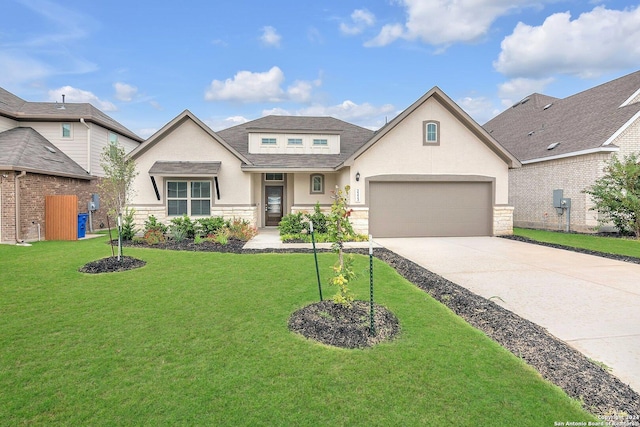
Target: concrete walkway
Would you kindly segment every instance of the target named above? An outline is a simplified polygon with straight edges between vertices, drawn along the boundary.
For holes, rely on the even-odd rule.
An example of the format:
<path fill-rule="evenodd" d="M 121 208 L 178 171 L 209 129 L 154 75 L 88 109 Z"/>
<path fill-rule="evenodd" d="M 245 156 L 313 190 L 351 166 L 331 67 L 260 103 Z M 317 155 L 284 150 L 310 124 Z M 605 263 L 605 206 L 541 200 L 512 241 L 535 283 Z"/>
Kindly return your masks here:
<path fill-rule="evenodd" d="M 602 362 L 612 368 L 612 373 L 640 393 L 640 265 L 494 237 L 471 237 L 467 238 L 428 238 L 396 239 L 388 238 L 374 239 L 380 245 L 477 294 L 494 301 L 509 310 L 545 328 L 553 335 L 561 339 L 595 361 Z"/>
<path fill-rule="evenodd" d="M 301 248 L 312 249 L 313 245 L 310 243 L 283 243 L 280 241 L 278 228 L 274 227 L 270 227 L 268 228 L 262 228 L 258 230 L 258 235 L 246 243 L 243 249 L 290 249 Z M 345 248 L 369 248 L 369 242 L 345 242 Z M 331 249 L 331 243 L 317 243 L 315 248 L 322 249 Z M 374 247 L 381 247 L 376 243 L 374 242 Z"/>

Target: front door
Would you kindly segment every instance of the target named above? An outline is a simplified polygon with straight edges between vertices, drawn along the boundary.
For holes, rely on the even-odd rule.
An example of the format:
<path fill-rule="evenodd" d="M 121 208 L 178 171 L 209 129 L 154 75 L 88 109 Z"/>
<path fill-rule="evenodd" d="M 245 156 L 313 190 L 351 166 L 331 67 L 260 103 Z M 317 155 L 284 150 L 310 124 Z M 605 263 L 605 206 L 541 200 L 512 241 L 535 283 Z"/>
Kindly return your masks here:
<path fill-rule="evenodd" d="M 283 214 L 283 186 L 265 186 L 265 226 L 278 226 Z"/>

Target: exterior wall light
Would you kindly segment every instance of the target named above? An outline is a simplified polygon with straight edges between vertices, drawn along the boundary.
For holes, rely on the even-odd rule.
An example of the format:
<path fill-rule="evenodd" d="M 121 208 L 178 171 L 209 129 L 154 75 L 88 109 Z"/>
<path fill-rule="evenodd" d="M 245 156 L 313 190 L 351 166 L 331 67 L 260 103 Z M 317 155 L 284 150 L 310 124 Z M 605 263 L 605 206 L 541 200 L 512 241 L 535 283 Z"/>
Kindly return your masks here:
<path fill-rule="evenodd" d="M 355 176 L 356 181 L 359 182 L 360 180 L 360 174 L 358 171 Z"/>

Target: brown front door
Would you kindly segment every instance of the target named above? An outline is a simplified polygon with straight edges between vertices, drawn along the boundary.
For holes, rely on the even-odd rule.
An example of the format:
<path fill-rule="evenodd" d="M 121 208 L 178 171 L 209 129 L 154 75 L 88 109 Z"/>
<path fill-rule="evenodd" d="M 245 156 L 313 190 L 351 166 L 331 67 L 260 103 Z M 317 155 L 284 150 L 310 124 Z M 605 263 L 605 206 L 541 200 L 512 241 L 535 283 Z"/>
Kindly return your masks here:
<path fill-rule="evenodd" d="M 265 186 L 265 226 L 277 226 L 282 218 L 283 214 L 283 186 Z"/>

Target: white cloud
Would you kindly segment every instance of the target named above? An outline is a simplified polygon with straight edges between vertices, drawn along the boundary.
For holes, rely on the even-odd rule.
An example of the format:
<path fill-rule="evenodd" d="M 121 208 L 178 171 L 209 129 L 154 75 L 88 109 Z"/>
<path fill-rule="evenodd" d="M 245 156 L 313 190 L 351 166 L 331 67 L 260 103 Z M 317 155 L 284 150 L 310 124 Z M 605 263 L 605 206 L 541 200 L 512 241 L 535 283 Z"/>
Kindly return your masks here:
<path fill-rule="evenodd" d="M 477 123 L 482 124 L 486 122 L 501 112 L 499 108 L 495 108 L 491 100 L 484 97 L 465 97 L 455 102 L 462 108 L 462 109 L 474 119 Z"/>
<path fill-rule="evenodd" d="M 130 102 L 137 93 L 138 89 L 135 87 L 125 83 L 120 82 L 116 82 L 113 86 L 115 89 L 116 93 L 115 95 L 116 99 L 127 102 Z"/>
<path fill-rule="evenodd" d="M 263 32 L 260 38 L 261 41 L 265 46 L 280 47 L 281 37 L 277 32 L 275 28 L 271 26 L 263 26 Z"/>
<path fill-rule="evenodd" d="M 640 62 L 640 8 L 621 10 L 610 10 L 600 6 L 572 21 L 569 12 L 553 14 L 546 19 L 542 25 L 534 27 L 519 22 L 512 33 L 501 42 L 501 52 L 494 66 L 496 70 L 508 76 L 529 77 L 537 77 L 558 73 L 577 75 L 581 77 L 596 76 L 610 70 L 634 67 Z"/>
<path fill-rule="evenodd" d="M 138 129 L 137 134 L 138 135 L 143 138 L 146 139 L 148 138 L 157 132 L 159 130 L 156 128 L 141 128 L 143 129 Z"/>
<path fill-rule="evenodd" d="M 205 123 L 213 130 L 217 132 L 218 131 L 225 129 L 248 122 L 250 120 L 242 116 L 232 116 L 222 119 L 217 118 L 213 119 L 205 120 Z"/>
<path fill-rule="evenodd" d="M 522 7 L 537 6 L 542 2 L 551 0 L 447 0 L 435 1 L 413 0 L 400 0 L 396 2 L 406 9 L 407 19 L 404 24 L 394 23 L 383 26 L 378 36 L 366 43 L 365 46 L 384 46 L 393 42 L 398 39 L 418 40 L 431 45 L 447 45 L 457 42 L 474 42 L 485 36 L 496 19 Z"/>
<path fill-rule="evenodd" d="M 52 103 L 56 101 L 61 102 L 63 93 L 65 96 L 65 102 L 80 103 L 90 103 L 99 109 L 105 112 L 114 111 L 118 110 L 112 102 L 102 100 L 92 93 L 91 92 L 71 87 L 72 86 L 65 86 L 58 89 L 49 90 L 48 93 L 49 99 Z"/>
<path fill-rule="evenodd" d="M 275 108 L 263 110 L 263 115 L 321 116 L 329 116 L 365 127 L 372 129 L 377 129 L 384 125 L 387 118 L 390 120 L 398 113 L 393 105 L 387 104 L 380 106 L 375 106 L 368 103 L 358 104 L 350 100 L 346 100 L 339 104 L 329 106 L 317 104 L 293 111 L 281 108 Z"/>
<path fill-rule="evenodd" d="M 308 102 L 311 98 L 313 88 L 321 85 L 321 80 L 309 81 L 297 80 L 285 90 L 282 86 L 285 79 L 284 73 L 279 67 L 275 66 L 266 72 L 239 71 L 232 79 L 226 79 L 225 81 L 213 80 L 205 94 L 205 99 L 211 101 L 221 100 L 226 101 L 253 102 L 281 102 L 285 101 Z"/>
<path fill-rule="evenodd" d="M 37 59 L 22 55 L 18 52 L 0 52 L 0 68 L 2 71 L 0 74 L 0 86 L 11 86 L 22 82 L 36 80 L 44 78 L 53 72 L 50 67 Z"/>
<path fill-rule="evenodd" d="M 543 93 L 545 88 L 555 80 L 551 78 L 535 79 L 523 78 L 514 78 L 498 86 L 498 95 L 502 102 L 502 106 L 506 108 L 511 106 L 525 97 L 534 93 Z"/>
<path fill-rule="evenodd" d="M 352 24 L 341 23 L 340 27 L 340 31 L 344 34 L 349 35 L 354 35 L 359 34 L 363 32 L 365 28 L 369 27 L 375 24 L 376 20 L 375 15 L 366 9 L 356 9 L 351 15 Z"/>

